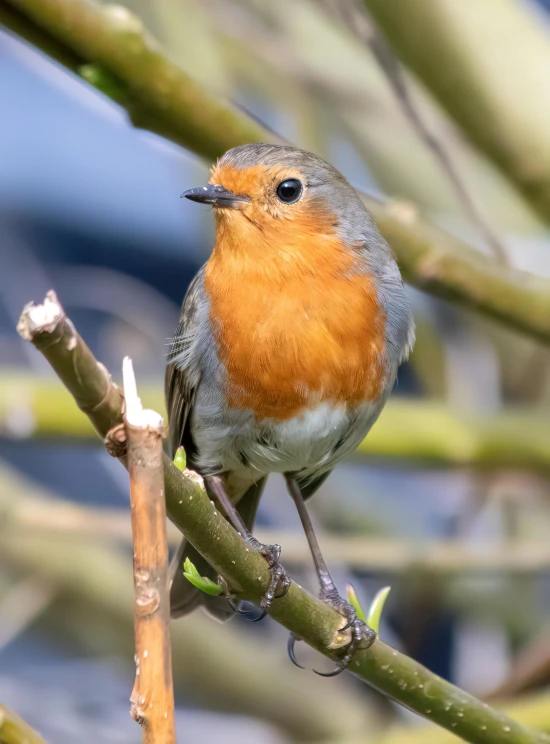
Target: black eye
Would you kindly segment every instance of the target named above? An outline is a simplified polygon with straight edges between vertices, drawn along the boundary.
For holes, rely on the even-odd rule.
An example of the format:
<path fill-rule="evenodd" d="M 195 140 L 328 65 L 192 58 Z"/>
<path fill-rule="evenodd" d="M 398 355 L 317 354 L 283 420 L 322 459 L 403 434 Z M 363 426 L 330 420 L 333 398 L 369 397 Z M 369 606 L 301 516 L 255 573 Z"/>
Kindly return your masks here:
<path fill-rule="evenodd" d="M 297 202 L 302 194 L 302 185 L 300 181 L 296 179 L 290 179 L 283 181 L 277 186 L 276 193 L 279 200 L 285 203 L 290 204 Z"/>

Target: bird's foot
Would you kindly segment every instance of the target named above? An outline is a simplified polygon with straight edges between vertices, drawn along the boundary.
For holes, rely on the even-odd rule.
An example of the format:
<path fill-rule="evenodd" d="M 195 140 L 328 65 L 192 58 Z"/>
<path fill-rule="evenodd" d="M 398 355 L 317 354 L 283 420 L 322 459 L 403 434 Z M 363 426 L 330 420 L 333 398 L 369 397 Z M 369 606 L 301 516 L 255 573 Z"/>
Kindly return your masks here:
<path fill-rule="evenodd" d="M 334 677 L 345 671 L 356 650 L 370 648 L 376 639 L 376 632 L 357 617 L 355 609 L 350 603 L 339 595 L 336 589 L 331 587 L 330 589 L 322 590 L 319 596 L 324 601 L 331 605 L 346 619 L 346 623 L 340 628 L 340 632 L 351 629 L 351 640 L 345 648 L 345 653 L 338 661 L 335 671 L 324 673 L 313 670 L 317 675 L 325 677 Z M 295 642 L 301 639 L 291 632 L 287 648 L 289 657 L 295 666 L 303 668 L 298 662 L 295 655 Z"/>
<path fill-rule="evenodd" d="M 290 586 L 291 581 L 286 571 L 279 561 L 281 550 L 280 545 L 264 545 L 254 538 L 249 536 L 247 543 L 264 557 L 268 564 L 270 575 L 270 584 L 260 603 L 261 613 L 257 615 L 243 608 L 223 577 L 218 577 L 218 582 L 222 588 L 224 596 L 232 610 L 236 613 L 247 617 L 250 622 L 259 622 L 268 614 L 274 599 L 285 596 Z"/>
<path fill-rule="evenodd" d="M 230 587 L 227 581 L 219 574 L 217 578 L 218 583 L 222 590 L 222 594 L 231 609 L 234 613 L 248 617 L 250 615 L 249 611 L 242 608 L 240 602 Z"/>
<path fill-rule="evenodd" d="M 326 677 L 331 677 L 336 676 L 344 671 L 347 667 L 353 655 L 357 650 L 368 648 L 373 644 L 376 638 L 376 632 L 370 628 L 361 620 L 357 616 L 355 608 L 346 600 L 340 596 L 335 588 L 332 587 L 321 591 L 320 598 L 336 609 L 347 621 L 339 631 L 351 630 L 351 639 L 349 644 L 345 648 L 345 653 L 337 663 L 337 667 L 333 672 L 325 673 L 321 673 L 314 670 L 316 674 Z"/>
<path fill-rule="evenodd" d="M 262 613 L 259 617 L 254 619 L 254 622 L 258 622 L 269 613 L 273 600 L 285 596 L 290 586 L 291 582 L 290 578 L 286 571 L 279 561 L 281 552 L 281 546 L 277 544 L 271 545 L 266 545 L 261 543 L 253 537 L 249 537 L 246 542 L 250 545 L 266 559 L 270 574 L 270 585 L 260 601 L 260 606 Z"/>

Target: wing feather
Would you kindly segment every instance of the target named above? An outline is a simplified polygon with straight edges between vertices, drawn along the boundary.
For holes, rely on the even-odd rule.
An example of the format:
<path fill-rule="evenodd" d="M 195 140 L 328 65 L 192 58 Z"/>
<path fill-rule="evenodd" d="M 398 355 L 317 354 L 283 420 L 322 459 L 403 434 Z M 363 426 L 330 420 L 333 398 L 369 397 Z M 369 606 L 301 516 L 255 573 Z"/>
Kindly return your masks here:
<path fill-rule="evenodd" d="M 169 425 L 169 443 L 172 457 L 179 446 L 184 446 L 188 461 L 193 459 L 194 447 L 189 429 L 189 421 L 199 380 L 193 367 L 190 353 L 198 330 L 197 316 L 203 290 L 204 265 L 190 284 L 183 302 L 179 322 L 169 351 L 165 376 L 165 399 Z"/>

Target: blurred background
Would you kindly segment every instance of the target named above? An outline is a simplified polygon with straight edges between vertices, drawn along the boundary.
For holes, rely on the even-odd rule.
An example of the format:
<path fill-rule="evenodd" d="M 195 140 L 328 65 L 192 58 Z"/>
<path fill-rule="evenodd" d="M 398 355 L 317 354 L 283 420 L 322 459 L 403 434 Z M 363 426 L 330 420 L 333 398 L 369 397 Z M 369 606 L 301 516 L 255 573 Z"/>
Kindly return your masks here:
<path fill-rule="evenodd" d="M 22 306 L 52 288 L 99 360 L 119 379 L 122 357 L 131 355 L 146 402 L 161 409 L 165 357 L 189 280 L 209 255 L 214 233 L 210 210 L 178 198 L 184 189 L 207 182 L 209 164 L 169 141 L 131 125 L 125 109 L 0 24 L 0 699 L 57 744 L 136 741 L 136 729 L 127 712 L 133 676 L 132 590 L 127 473 L 106 452 L 40 355 L 14 332 Z M 381 631 L 382 638 L 476 695 L 499 700 L 532 693 L 550 684 L 550 512 L 547 493 L 550 462 L 550 356 L 546 348 L 501 326 L 410 288 L 419 336 L 411 362 L 401 369 L 393 399 L 357 456 L 340 466 L 310 504 L 339 587 L 352 582 L 363 604 L 384 584 L 392 587 Z M 390 199 L 397 209 L 418 213 L 488 255 L 541 276 L 550 277 L 550 232 L 539 200 L 517 184 L 491 154 L 501 131 L 483 116 L 469 119 L 452 101 L 464 94 L 463 74 L 477 81 L 462 108 L 493 97 L 518 147 L 534 140 L 518 111 L 540 129 L 542 169 L 550 173 L 550 120 L 540 85 L 550 87 L 550 2 L 506 0 L 449 4 L 448 0 L 409 0 L 410 20 L 395 13 L 403 3 L 236 0 L 132 0 L 126 5 L 141 17 L 169 57 L 207 89 L 230 100 L 283 137 L 330 160 L 359 189 Z M 199 612 L 172 625 L 180 742 L 336 742 L 383 741 L 386 732 L 424 724 L 347 674 L 329 682 L 292 666 L 286 657 L 286 632 L 269 619 L 256 627 L 239 618 L 221 627 Z M 282 544 L 284 564 L 298 581 L 316 591 L 316 583 L 295 510 L 279 478 L 272 477 L 261 506 L 257 533 Z M 328 669 L 328 663 L 299 644 L 296 650 L 304 666 Z M 441 56 L 440 43 L 450 34 L 456 43 L 454 60 Z M 430 23 L 414 10 L 420 1 L 435 8 Z"/>

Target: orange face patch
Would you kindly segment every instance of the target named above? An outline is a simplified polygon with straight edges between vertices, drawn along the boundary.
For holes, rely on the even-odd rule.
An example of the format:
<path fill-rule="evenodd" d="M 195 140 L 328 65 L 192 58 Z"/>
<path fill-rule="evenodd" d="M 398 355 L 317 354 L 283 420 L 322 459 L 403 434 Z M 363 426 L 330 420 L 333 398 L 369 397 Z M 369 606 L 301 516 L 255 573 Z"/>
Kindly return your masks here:
<path fill-rule="evenodd" d="M 220 360 L 227 369 L 229 381 L 228 401 L 231 406 L 253 410 L 257 420 L 267 419 L 285 420 L 324 401 L 353 406 L 377 398 L 383 384 L 383 366 L 385 315 L 379 305 L 375 286 L 370 277 L 353 273 L 354 255 L 342 242 L 335 230 L 335 215 L 308 199 L 307 188 L 300 201 L 292 205 L 276 203 L 275 185 L 286 178 L 301 177 L 298 171 L 287 168 L 276 169 L 257 166 L 242 171 L 227 167 L 214 170 L 212 180 L 237 193 L 250 195 L 251 202 L 235 210 L 216 210 L 217 226 L 215 247 L 205 271 L 205 287 L 210 299 L 210 314 Z"/>

